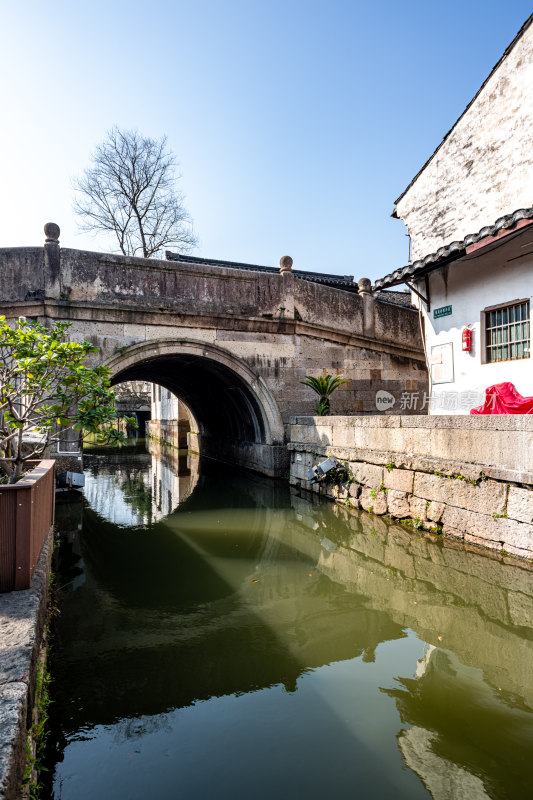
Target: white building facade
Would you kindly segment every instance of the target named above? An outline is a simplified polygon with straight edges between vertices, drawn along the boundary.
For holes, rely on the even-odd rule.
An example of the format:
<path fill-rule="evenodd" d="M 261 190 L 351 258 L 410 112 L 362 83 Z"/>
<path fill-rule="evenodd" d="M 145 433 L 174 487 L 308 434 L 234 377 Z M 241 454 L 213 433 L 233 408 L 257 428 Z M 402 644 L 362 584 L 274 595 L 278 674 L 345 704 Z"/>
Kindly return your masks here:
<path fill-rule="evenodd" d="M 188 448 L 188 433 L 197 431 L 196 422 L 189 409 L 179 398 L 163 386 L 153 383 L 151 387 L 150 420 L 148 427 L 149 436 L 183 449 Z"/>
<path fill-rule="evenodd" d="M 533 90 L 533 16 L 528 19 L 471 103 L 396 203 L 394 215 L 405 221 L 412 244 L 413 262 L 376 282 L 374 290 L 405 284 L 411 289 L 413 301 L 419 308 L 431 387 L 430 397 L 404 400 L 417 403 L 419 413 L 464 414 L 482 403 L 488 386 L 510 381 L 521 395 L 533 396 L 533 369 L 530 350 L 531 308 L 533 292 Z"/>
<path fill-rule="evenodd" d="M 412 284 L 423 295 L 429 294 L 429 307 L 418 295 L 412 295 L 420 310 L 430 376 L 431 398 L 429 412 L 440 414 L 469 413 L 471 408 L 482 405 L 487 387 L 504 382 L 512 382 L 520 395 L 533 396 L 533 368 L 531 358 L 531 310 L 533 295 L 533 223 L 515 232 L 430 273 Z"/>

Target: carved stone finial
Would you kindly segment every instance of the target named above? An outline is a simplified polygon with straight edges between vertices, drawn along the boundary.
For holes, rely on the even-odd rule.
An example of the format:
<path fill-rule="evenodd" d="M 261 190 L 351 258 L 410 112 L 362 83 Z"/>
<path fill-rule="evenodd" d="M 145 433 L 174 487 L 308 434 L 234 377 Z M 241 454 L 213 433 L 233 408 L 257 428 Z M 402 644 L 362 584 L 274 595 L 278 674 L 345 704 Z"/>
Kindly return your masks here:
<path fill-rule="evenodd" d="M 370 279 L 366 278 L 361 278 L 358 282 L 358 293 L 362 295 L 363 294 L 372 294 L 372 285 Z"/>
<path fill-rule="evenodd" d="M 44 225 L 44 231 L 46 236 L 45 243 L 58 243 L 60 234 L 60 229 L 57 223 L 49 222 Z"/>
<path fill-rule="evenodd" d="M 283 256 L 280 260 L 280 273 L 282 274 L 286 272 L 292 272 L 293 259 L 289 256 Z"/>

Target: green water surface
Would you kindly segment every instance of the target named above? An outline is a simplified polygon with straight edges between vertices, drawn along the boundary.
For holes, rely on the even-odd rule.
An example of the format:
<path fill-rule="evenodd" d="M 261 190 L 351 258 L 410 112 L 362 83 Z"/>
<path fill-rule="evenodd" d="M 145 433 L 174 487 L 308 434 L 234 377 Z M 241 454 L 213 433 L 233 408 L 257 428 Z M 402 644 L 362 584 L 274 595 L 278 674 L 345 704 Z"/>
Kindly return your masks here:
<path fill-rule="evenodd" d="M 84 499 L 58 505 L 57 522 L 61 534 L 56 583 L 60 590 L 60 614 L 56 620 L 50 770 L 46 796 L 64 800 L 218 799 L 327 798 L 471 800 L 533 797 L 533 574 L 531 568 L 425 536 L 369 515 L 300 496 L 286 485 L 211 462 L 200 467 L 195 456 L 145 451 L 142 447 L 88 456 Z"/>

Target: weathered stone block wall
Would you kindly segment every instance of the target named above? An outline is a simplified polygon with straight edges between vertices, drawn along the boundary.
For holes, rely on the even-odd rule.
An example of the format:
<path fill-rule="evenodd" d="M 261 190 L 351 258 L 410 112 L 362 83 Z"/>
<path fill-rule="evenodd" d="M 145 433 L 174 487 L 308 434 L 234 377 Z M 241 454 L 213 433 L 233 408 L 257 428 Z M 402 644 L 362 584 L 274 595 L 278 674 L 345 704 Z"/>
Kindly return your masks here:
<path fill-rule="evenodd" d="M 434 531 L 496 550 L 527 558 L 533 558 L 533 418 L 526 416 L 456 417 L 306 417 L 294 418 L 290 427 L 291 483 L 355 507 L 408 522 L 416 527 Z M 308 470 L 327 455 L 333 455 L 346 466 L 344 473 L 320 483 L 308 481 Z"/>
<path fill-rule="evenodd" d="M 373 334 L 377 340 L 392 343 L 407 341 L 413 342 L 417 341 L 420 334 L 420 324 L 417 312 L 406 308 L 377 300 L 375 304 L 374 319 L 374 329 Z"/>
<path fill-rule="evenodd" d="M 190 313 L 192 307 L 197 314 L 235 313 L 241 315 L 275 316 L 279 314 L 283 291 L 282 276 L 277 274 L 259 273 L 153 259 L 133 258 L 68 249 L 61 249 L 61 287 L 63 296 L 71 302 L 95 303 L 124 302 L 142 303 L 142 308 L 159 310 L 170 305 L 175 313 Z"/>
<path fill-rule="evenodd" d="M 436 251 L 439 247 L 477 231 L 504 215 L 521 208 L 530 207 L 533 201 L 533 152 L 531 146 L 533 135 L 533 24 L 529 26 L 502 61 L 419 175 L 397 202 L 395 212 L 406 224 L 412 240 L 413 261 Z"/>
<path fill-rule="evenodd" d="M 340 291 L 334 288 L 296 278 L 294 284 L 294 303 L 296 320 L 338 331 L 345 331 L 351 335 L 363 335 L 374 338 L 382 342 L 394 343 L 403 342 L 416 346 L 420 336 L 418 313 L 415 309 L 386 302 L 369 296 L 364 298 L 358 294 Z"/>
<path fill-rule="evenodd" d="M 3 305 L 23 300 L 43 300 L 45 296 L 44 265 L 44 253 L 43 248 L 29 247 L 7 248 L 0 249 L 1 300 Z"/>
<path fill-rule="evenodd" d="M 363 306 L 362 299 L 358 294 L 340 291 L 331 287 L 296 278 L 294 285 L 294 304 L 298 319 L 316 325 L 354 332 L 363 332 Z"/>

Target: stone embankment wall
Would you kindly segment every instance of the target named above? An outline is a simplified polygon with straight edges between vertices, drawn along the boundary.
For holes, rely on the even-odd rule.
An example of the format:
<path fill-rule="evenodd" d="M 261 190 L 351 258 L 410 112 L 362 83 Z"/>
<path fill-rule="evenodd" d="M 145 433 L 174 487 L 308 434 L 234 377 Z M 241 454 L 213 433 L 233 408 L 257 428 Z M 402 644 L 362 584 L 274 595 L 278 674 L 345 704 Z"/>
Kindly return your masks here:
<path fill-rule="evenodd" d="M 39 655 L 42 647 L 48 608 L 48 593 L 53 542 L 53 535 L 51 531 L 44 545 L 29 589 L 0 594 L 0 800 L 18 800 L 21 796 L 21 785 L 27 757 L 26 745 L 28 733 L 31 726 L 36 684 Z"/>
<path fill-rule="evenodd" d="M 533 418 L 525 416 L 460 417 L 456 416 L 414 417 L 297 417 L 292 419 L 289 448 L 291 453 L 290 483 L 381 516 L 385 514 L 413 525 L 496 550 L 527 558 L 533 558 Z M 308 469 L 328 455 L 334 455 L 345 467 L 330 479 L 316 484 L 308 480 Z"/>

